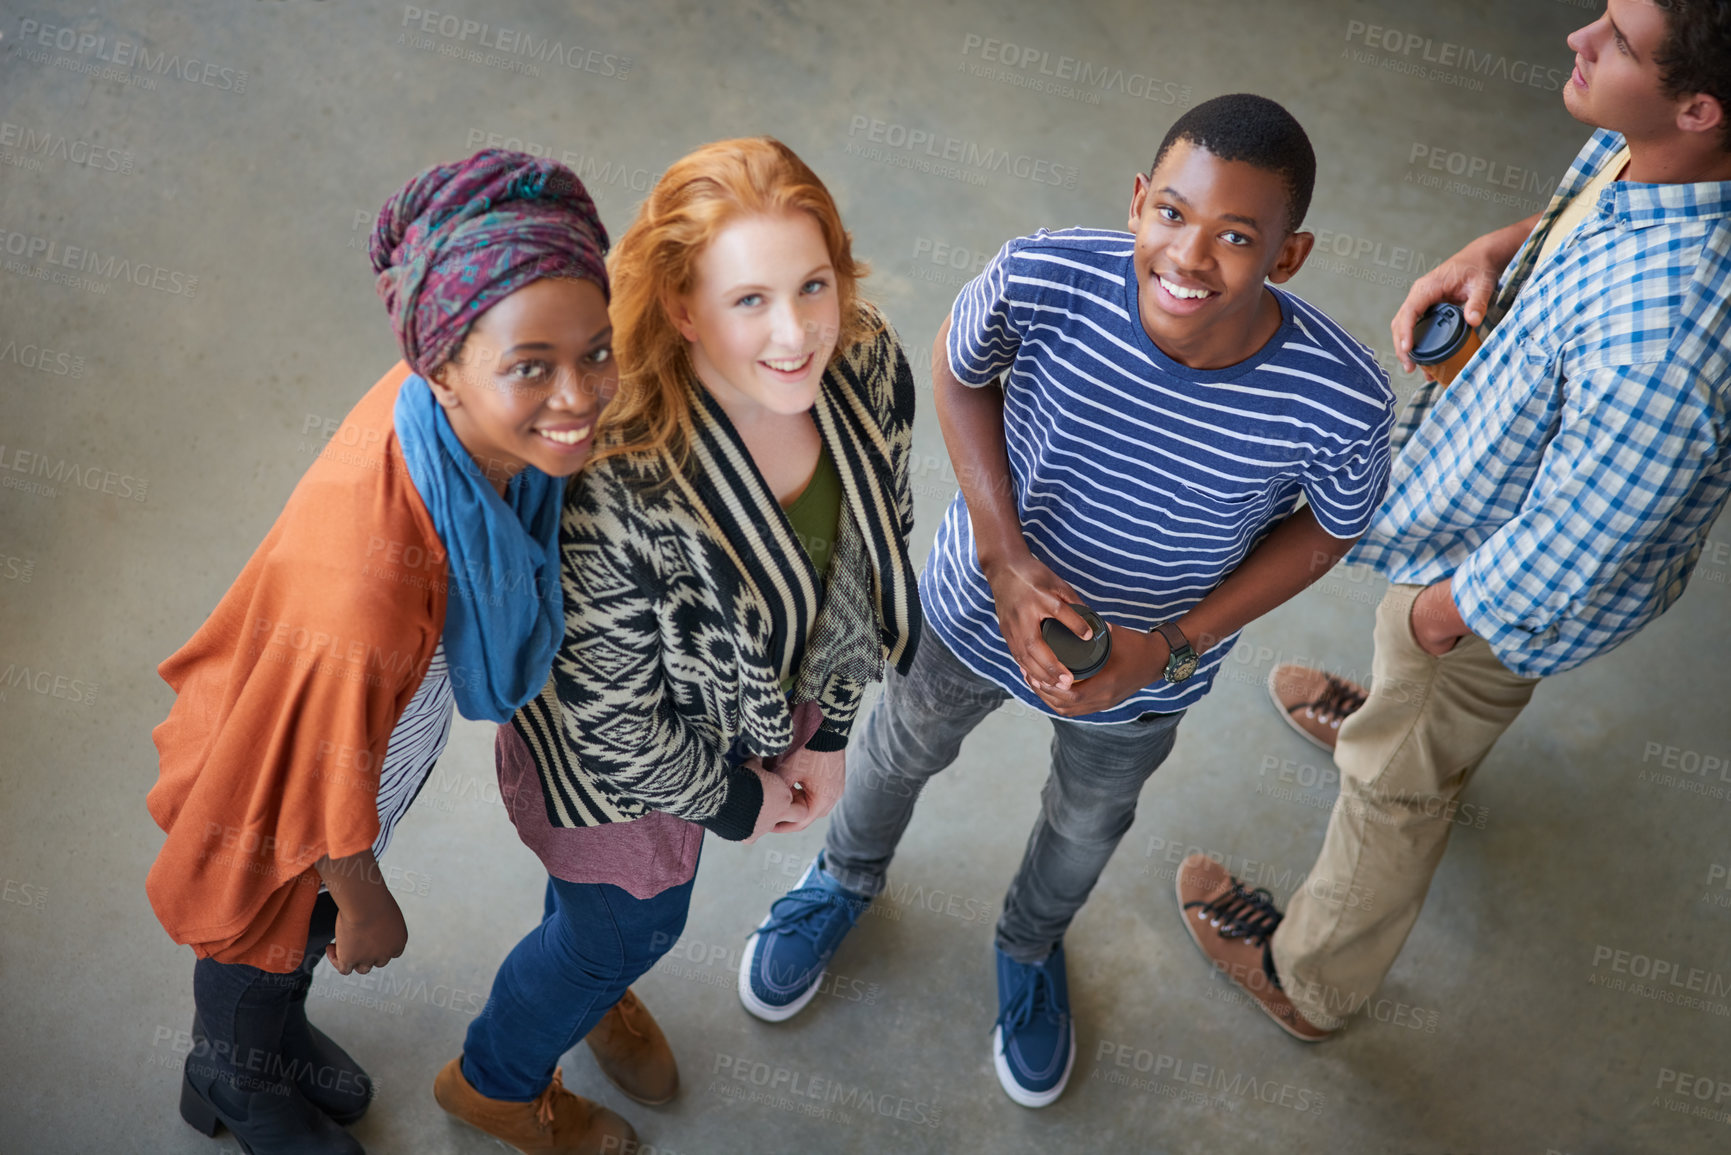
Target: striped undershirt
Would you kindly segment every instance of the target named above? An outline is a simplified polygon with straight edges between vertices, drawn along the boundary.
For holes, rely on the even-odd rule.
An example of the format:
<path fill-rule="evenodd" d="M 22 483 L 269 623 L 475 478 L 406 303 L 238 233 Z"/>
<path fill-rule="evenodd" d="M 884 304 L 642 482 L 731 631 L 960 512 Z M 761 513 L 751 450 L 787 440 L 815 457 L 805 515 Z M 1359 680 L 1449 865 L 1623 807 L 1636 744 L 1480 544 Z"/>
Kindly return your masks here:
<path fill-rule="evenodd" d="M 455 704 L 442 640 L 435 649 L 426 675 L 392 731 L 380 776 L 378 799 L 379 832 L 372 849 L 376 859 L 382 858 L 396 827 L 420 791 L 448 740 Z"/>

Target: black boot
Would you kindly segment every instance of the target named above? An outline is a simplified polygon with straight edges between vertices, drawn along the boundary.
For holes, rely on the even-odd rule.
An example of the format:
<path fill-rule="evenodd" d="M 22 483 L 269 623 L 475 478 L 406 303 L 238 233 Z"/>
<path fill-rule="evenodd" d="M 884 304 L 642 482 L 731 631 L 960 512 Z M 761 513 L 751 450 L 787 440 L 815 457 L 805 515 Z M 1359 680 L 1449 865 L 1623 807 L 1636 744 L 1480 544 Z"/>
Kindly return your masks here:
<path fill-rule="evenodd" d="M 307 991 L 299 989 L 290 1005 L 282 1035 L 281 1050 L 286 1070 L 303 1096 L 339 1125 L 350 1126 L 364 1116 L 373 1096 L 373 1087 L 369 1076 L 344 1050 L 307 1019 L 304 1006 Z M 195 1012 L 192 1033 L 195 1048 L 207 1038 L 201 1017 Z"/>
<path fill-rule="evenodd" d="M 303 1095 L 338 1123 L 346 1126 L 358 1121 L 368 1110 L 374 1091 L 370 1077 L 349 1054 L 308 1020 L 305 1010 L 308 983 L 297 987 L 290 1005 L 283 1033 L 283 1054 L 295 1067 L 297 1085 Z"/>
<path fill-rule="evenodd" d="M 180 1104 L 182 1119 L 199 1131 L 214 1138 L 221 1126 L 228 1126 L 247 1155 L 365 1155 L 362 1145 L 301 1094 L 293 1084 L 282 1083 L 251 1091 L 238 1090 L 226 1080 L 213 1075 L 207 1047 L 195 1047 L 186 1060 Z"/>

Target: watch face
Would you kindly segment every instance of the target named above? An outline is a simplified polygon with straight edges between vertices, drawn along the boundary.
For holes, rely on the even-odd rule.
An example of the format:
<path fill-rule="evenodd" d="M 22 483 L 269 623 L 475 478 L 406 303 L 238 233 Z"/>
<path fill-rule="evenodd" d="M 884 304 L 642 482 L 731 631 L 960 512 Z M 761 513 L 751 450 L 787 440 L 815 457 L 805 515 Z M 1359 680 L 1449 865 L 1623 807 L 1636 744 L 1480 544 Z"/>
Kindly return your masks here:
<path fill-rule="evenodd" d="M 1167 680 L 1174 683 L 1185 681 L 1195 673 L 1199 665 L 1199 658 L 1193 654 L 1175 662 L 1166 673 Z"/>

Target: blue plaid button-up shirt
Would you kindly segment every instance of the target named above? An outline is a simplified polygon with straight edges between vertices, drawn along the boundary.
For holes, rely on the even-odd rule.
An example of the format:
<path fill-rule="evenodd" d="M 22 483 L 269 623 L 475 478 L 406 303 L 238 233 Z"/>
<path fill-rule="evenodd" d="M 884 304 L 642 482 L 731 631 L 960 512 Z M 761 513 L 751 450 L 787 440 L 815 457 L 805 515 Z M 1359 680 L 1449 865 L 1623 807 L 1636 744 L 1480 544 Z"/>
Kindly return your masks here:
<path fill-rule="evenodd" d="M 1564 671 L 1613 648 L 1668 608 L 1680 595 L 1731 487 L 1731 181 L 1671 185 L 1613 181 L 1583 223 L 1541 264 L 1537 254 L 1559 211 L 1624 144 L 1620 135 L 1599 129 L 1578 155 L 1533 232 L 1504 274 L 1489 318 L 1495 329 L 1449 389 L 1421 386 L 1395 435 L 1406 439 L 1377 519 L 1346 560 L 1373 566 L 1397 583 L 1429 584 L 1453 576 L 1453 598 L 1466 623 L 1512 671 L 1532 677 Z"/>

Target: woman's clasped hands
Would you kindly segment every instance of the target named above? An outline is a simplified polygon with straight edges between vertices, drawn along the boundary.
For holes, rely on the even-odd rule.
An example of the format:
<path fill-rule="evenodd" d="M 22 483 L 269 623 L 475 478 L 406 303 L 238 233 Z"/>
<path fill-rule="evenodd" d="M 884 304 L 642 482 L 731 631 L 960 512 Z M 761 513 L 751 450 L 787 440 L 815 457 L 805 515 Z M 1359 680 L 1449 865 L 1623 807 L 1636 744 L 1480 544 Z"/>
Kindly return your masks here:
<path fill-rule="evenodd" d="M 745 764 L 757 773 L 763 793 L 763 801 L 753 833 L 746 841 L 750 843 L 767 833 L 791 833 L 802 830 L 829 812 L 840 799 L 845 780 L 845 755 L 843 751 L 816 751 L 800 747 L 783 756 L 773 770 L 765 770 L 760 758 L 752 757 Z"/>

